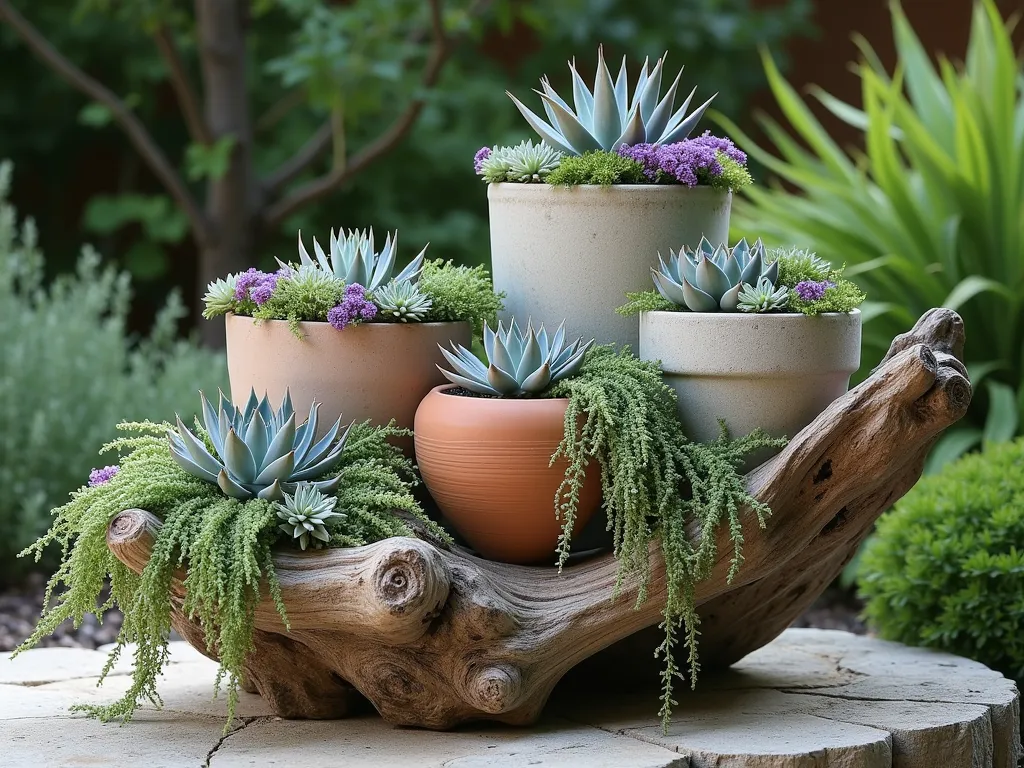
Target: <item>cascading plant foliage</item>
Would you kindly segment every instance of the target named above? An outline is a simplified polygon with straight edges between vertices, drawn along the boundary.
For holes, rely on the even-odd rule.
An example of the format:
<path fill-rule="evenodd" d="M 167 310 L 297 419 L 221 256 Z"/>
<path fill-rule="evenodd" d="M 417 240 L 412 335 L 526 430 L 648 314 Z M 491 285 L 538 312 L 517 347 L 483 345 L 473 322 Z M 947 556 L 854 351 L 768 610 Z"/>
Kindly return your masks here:
<path fill-rule="evenodd" d="M 795 248 L 766 249 L 759 238 L 751 247 L 743 238 L 731 249 L 724 245 L 714 246 L 703 237 L 696 250 L 685 246 L 677 252 L 671 250 L 667 261 L 659 255 L 659 267 L 651 269 L 655 290 L 626 293 L 627 303 L 616 310 L 619 314 L 630 316 L 648 311 L 668 311 L 772 313 L 801 313 L 807 315 L 851 312 L 865 302 L 865 295 L 855 284 L 843 277 L 843 268 L 836 268 L 813 253 Z"/>
<path fill-rule="evenodd" d="M 124 612 L 124 621 L 103 673 L 106 677 L 128 644 L 135 644 L 132 684 L 118 701 L 105 706 L 81 705 L 75 708 L 106 721 L 113 719 L 128 721 L 144 699 L 160 705 L 155 682 L 166 662 L 172 610 L 171 580 L 178 569 L 185 570 L 183 613 L 198 624 L 221 663 L 217 689 L 226 679 L 229 728 L 234 715 L 244 660 L 253 647 L 254 607 L 267 592 L 276 605 L 284 628 L 289 626 L 272 558 L 277 546 L 358 546 L 394 536 L 416 535 L 409 524 L 395 515 L 396 510 L 417 519 L 433 535 L 449 542 L 449 537 L 425 516 L 412 491 L 417 480 L 413 466 L 388 439 L 410 433 L 392 426 L 374 427 L 367 422 L 351 425 L 337 464 L 316 480 L 327 481 L 325 492 L 306 482 L 277 501 L 262 498 L 234 499 L 201 472 L 185 471 L 170 448 L 168 433 L 179 434 L 172 424 L 144 422 L 118 425 L 127 434 L 102 449 L 120 455 L 119 463 L 95 472 L 90 484 L 76 491 L 69 502 L 55 511 L 52 529 L 22 554 L 40 556 L 49 545 L 58 546 L 63 562 L 48 583 L 44 611 L 34 633 L 15 653 L 31 648 L 69 618 L 77 627 L 88 613 L 102 614 L 115 605 Z M 162 521 L 149 560 L 141 574 L 135 574 L 112 554 L 106 544 L 107 526 L 118 513 L 131 508 L 147 509 Z M 196 434 L 209 451 L 215 443 L 197 419 Z M 108 578 L 112 592 L 105 602 L 98 600 Z"/>
<path fill-rule="evenodd" d="M 601 467 L 603 498 L 618 564 L 616 591 L 628 577 L 639 579 L 638 605 L 646 600 L 650 577 L 649 542 L 658 541 L 664 558 L 668 593 L 661 627 L 666 634 L 655 654 L 663 659 L 661 716 L 667 729 L 671 712 L 675 680 L 682 676 L 674 657 L 680 630 L 684 632 L 691 686 L 695 685 L 699 667 L 697 643 L 699 623 L 695 602 L 695 585 L 709 576 L 718 558 L 715 533 L 722 524 L 728 527 L 733 547 L 729 581 L 735 576 L 742 562 L 742 512 L 747 509 L 763 528 L 770 509 L 749 494 L 739 468 L 747 454 L 765 447 L 781 447 L 787 442 L 758 431 L 733 441 L 723 427 L 719 439 L 708 443 L 693 443 L 686 439 L 677 415 L 675 392 L 664 383 L 658 363 L 638 360 L 625 349 L 617 352 L 609 345 L 590 349 L 578 374 L 555 383 L 544 396 L 568 398 L 563 440 L 551 460 L 566 459 L 568 467 L 554 502 L 563 524 L 558 563 L 563 565 L 569 554 L 577 502 L 589 463 L 596 461 Z M 687 537 L 688 524 L 695 523 L 702 534 L 696 544 Z"/>
<path fill-rule="evenodd" d="M 299 260 L 295 263 L 279 262 L 279 270 L 269 273 L 254 269 L 210 282 L 204 300 L 204 317 L 210 319 L 230 313 L 261 320 L 285 320 L 298 338 L 303 338 L 300 322 L 327 322 L 339 330 L 364 322 L 399 322 L 403 323 L 468 321 L 478 334 L 485 321 L 494 322 L 504 294 L 496 294 L 488 273 L 481 267 L 458 266 L 449 261 L 424 259 L 426 247 L 396 275 L 397 232 L 388 235 L 380 251 L 375 250 L 373 229 L 331 232 L 327 251 L 313 238 L 313 258 L 298 237 Z"/>
<path fill-rule="evenodd" d="M 687 441 L 677 415 L 675 392 L 664 383 L 658 363 L 639 360 L 628 351 L 577 341 L 566 346 L 563 326 L 549 340 L 544 329 L 522 331 L 516 322 L 485 337 L 486 366 L 463 348 L 444 355 L 455 372 L 440 369 L 452 382 L 478 395 L 497 397 L 547 397 L 568 399 L 563 438 L 550 462 L 566 459 L 567 469 L 553 501 L 553 511 L 563 524 L 558 546 L 558 567 L 567 561 L 587 466 L 596 461 L 601 467 L 603 498 L 618 565 L 615 593 L 628 577 L 639 579 L 638 605 L 646 600 L 650 577 L 649 542 L 659 541 L 664 556 L 668 588 L 663 625 L 665 639 L 656 652 L 665 659 L 661 716 L 667 729 L 676 677 L 682 677 L 674 656 L 680 630 L 684 627 L 691 685 L 695 683 L 699 667 L 697 649 L 699 620 L 695 604 L 695 584 L 709 576 L 718 556 L 715 534 L 720 524 L 728 525 L 733 546 L 730 581 L 742 563 L 742 512 L 749 509 L 762 527 L 770 510 L 749 494 L 738 468 L 749 453 L 768 446 L 780 447 L 786 443 L 759 431 L 732 441 L 724 430 L 717 441 L 700 444 Z M 702 535 L 696 544 L 686 534 L 689 523 L 696 523 Z"/>

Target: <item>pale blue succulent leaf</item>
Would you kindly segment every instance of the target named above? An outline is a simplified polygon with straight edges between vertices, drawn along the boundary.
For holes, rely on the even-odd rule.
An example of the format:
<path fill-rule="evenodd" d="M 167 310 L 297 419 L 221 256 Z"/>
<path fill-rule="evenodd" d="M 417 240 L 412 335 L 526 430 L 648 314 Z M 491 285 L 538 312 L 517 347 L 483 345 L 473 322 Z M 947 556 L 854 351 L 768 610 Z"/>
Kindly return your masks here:
<path fill-rule="evenodd" d="M 450 371 L 437 365 L 439 371 L 452 383 L 475 393 L 497 396 L 501 394 L 485 381 L 479 381 Z"/>
<path fill-rule="evenodd" d="M 281 483 L 277 480 L 274 480 L 272 484 L 258 491 L 257 497 L 264 500 L 279 501 L 283 499 L 283 491 Z"/>
<path fill-rule="evenodd" d="M 470 353 L 466 354 L 454 354 L 439 345 L 440 351 L 450 366 L 460 375 L 468 378 L 484 380 L 486 377 L 487 369 L 480 360 Z"/>
<path fill-rule="evenodd" d="M 649 75 L 649 57 L 645 57 L 644 62 L 639 74 L 632 98 L 629 105 L 630 109 L 639 106 L 641 107 L 641 115 L 646 120 L 647 116 L 643 114 L 641 101 L 645 91 L 647 82 Z"/>
<path fill-rule="evenodd" d="M 341 419 L 340 417 L 321 439 L 310 448 L 307 455 L 298 467 L 299 470 L 304 470 L 308 467 L 318 463 L 331 453 L 333 444 L 336 439 L 341 426 Z"/>
<path fill-rule="evenodd" d="M 296 454 L 296 466 L 302 466 L 315 437 L 318 423 L 318 411 L 321 404 L 313 402 L 310 407 L 309 413 L 306 422 L 296 429 L 296 436 L 294 445 L 294 449 Z"/>
<path fill-rule="evenodd" d="M 673 131 L 685 118 L 690 104 L 696 92 L 697 88 L 695 85 L 694 87 L 677 109 L 671 116 L 664 127 L 658 139 L 658 143 L 664 143 L 664 137 Z"/>
<path fill-rule="evenodd" d="M 719 304 L 717 300 L 708 294 L 695 287 L 684 279 L 682 286 L 682 291 L 685 300 L 685 304 L 691 311 L 698 312 L 713 312 L 719 310 Z"/>
<path fill-rule="evenodd" d="M 554 115 L 554 121 L 561 134 L 574 148 L 577 154 L 592 150 L 598 150 L 602 148 L 601 144 L 573 114 L 556 103 L 550 100 L 545 94 L 541 94 L 542 99 Z"/>
<path fill-rule="evenodd" d="M 640 98 L 641 114 L 646 121 L 653 113 L 658 103 L 664 64 L 664 56 L 657 60 L 648 77 L 644 85 L 644 91 Z M 652 136 L 650 140 L 654 141 L 656 137 Z"/>
<path fill-rule="evenodd" d="M 527 122 L 546 143 L 571 155 L 582 154 L 574 150 L 569 142 L 558 131 L 543 120 L 509 92 L 505 92 L 513 101 Z"/>
<path fill-rule="evenodd" d="M 243 439 L 255 463 L 254 473 L 257 471 L 265 456 L 269 445 L 267 425 L 260 410 L 257 410 L 247 426 Z"/>
<path fill-rule="evenodd" d="M 521 356 L 516 368 L 515 375 L 515 379 L 520 382 L 525 380 L 530 374 L 538 369 L 544 361 L 539 343 L 538 342 L 535 333 L 531 327 L 527 333 Z"/>
<path fill-rule="evenodd" d="M 591 131 L 603 149 L 610 150 L 622 131 L 622 116 L 619 112 L 611 76 L 603 57 L 603 51 L 599 48 L 598 64 L 595 78 L 593 123 Z"/>
<path fill-rule="evenodd" d="M 673 113 L 673 107 L 678 87 L 682 74 L 681 68 L 669 89 L 650 115 L 645 118 L 647 134 L 653 142 L 661 137 Z"/>
<path fill-rule="evenodd" d="M 536 394 L 544 390 L 552 380 L 551 368 L 547 361 L 546 361 L 523 380 L 521 387 L 522 391 Z"/>
<path fill-rule="evenodd" d="M 256 476 L 256 463 L 247 445 L 237 434 L 234 429 L 230 429 L 225 436 L 225 465 L 232 476 L 242 483 L 252 483 Z"/>
<path fill-rule="evenodd" d="M 503 395 L 515 394 L 520 388 L 519 384 L 515 377 L 496 367 L 492 362 L 488 369 L 488 383 L 494 390 Z"/>
<path fill-rule="evenodd" d="M 205 446 L 191 431 L 186 428 L 180 418 L 176 418 L 177 426 L 177 434 L 191 461 L 209 473 L 216 475 L 224 464 L 212 456 L 207 450 Z"/>
<path fill-rule="evenodd" d="M 614 90 L 617 108 L 620 116 L 626 115 L 628 111 L 627 96 L 628 98 L 628 79 L 626 63 L 626 56 L 623 55 L 619 71 L 614 84 Z"/>
<path fill-rule="evenodd" d="M 662 297 L 676 305 L 682 306 L 686 306 L 686 300 L 683 288 L 683 284 L 677 283 L 667 276 L 652 269 L 652 276 L 656 289 Z"/>
<path fill-rule="evenodd" d="M 219 428 L 219 413 L 205 395 L 204 393 L 200 392 L 202 403 L 204 425 L 218 455 L 223 455 L 223 446 L 222 435 Z"/>
<path fill-rule="evenodd" d="M 493 359 L 493 352 L 495 337 L 495 332 L 491 329 L 486 321 L 484 322 L 483 337 L 483 344 L 488 360 Z"/>
<path fill-rule="evenodd" d="M 730 253 L 725 259 L 722 268 L 731 283 L 735 284 L 740 282 L 741 268 L 736 258 Z"/>
<path fill-rule="evenodd" d="M 301 230 L 298 231 L 298 247 L 300 259 L 300 264 L 310 266 L 314 264 L 313 260 L 310 257 L 302 241 Z"/>
<path fill-rule="evenodd" d="M 717 303 L 725 292 L 731 288 L 732 284 L 725 272 L 711 259 L 705 257 L 699 261 L 696 270 L 696 276 L 697 280 L 695 286 L 700 290 L 714 299 Z"/>
<path fill-rule="evenodd" d="M 703 104 L 696 109 L 677 126 L 662 138 L 662 143 L 668 144 L 682 141 L 688 137 L 702 117 L 704 113 L 717 94 L 715 94 Z"/>
<path fill-rule="evenodd" d="M 724 293 L 719 303 L 720 308 L 724 311 L 736 311 L 739 301 L 739 295 L 745 284 L 741 283 L 737 284 Z"/>
<path fill-rule="evenodd" d="M 593 112 L 593 96 L 576 69 L 574 61 L 569 64 L 572 75 L 573 89 L 573 97 L 576 115 L 584 125 L 588 125 L 592 124 Z"/>
<path fill-rule="evenodd" d="M 287 480 L 291 477 L 295 464 L 295 455 L 294 451 L 290 451 L 267 465 L 260 473 L 253 484 L 260 486 L 269 484 L 276 480 L 282 481 Z"/>
<path fill-rule="evenodd" d="M 638 107 L 634 107 L 632 111 L 627 117 L 625 128 L 622 133 L 613 145 L 612 150 L 616 150 L 620 146 L 624 144 L 631 146 L 647 141 L 647 133 L 643 120 Z"/>
<path fill-rule="evenodd" d="M 763 263 L 761 254 L 755 251 L 749 258 L 745 266 L 741 272 L 740 281 L 755 286 L 763 270 Z"/>
<path fill-rule="evenodd" d="M 773 285 L 778 282 L 779 265 L 777 259 L 764 269 L 762 273 Z"/>
<path fill-rule="evenodd" d="M 294 412 L 273 437 L 264 455 L 259 471 L 261 472 L 268 466 L 290 452 L 296 455 L 296 436 L 295 417 Z"/>
<path fill-rule="evenodd" d="M 514 358 L 501 339 L 496 337 L 493 349 L 493 354 L 489 359 L 488 373 L 491 368 L 496 368 L 502 372 L 507 376 L 514 379 L 515 372 L 517 367 Z"/>
<path fill-rule="evenodd" d="M 216 479 L 216 483 L 224 494 L 232 498 L 243 500 L 252 498 L 253 494 L 240 483 L 231 478 L 226 469 L 221 469 Z"/>
<path fill-rule="evenodd" d="M 217 473 L 212 473 L 204 469 L 191 460 L 183 446 L 179 447 L 175 446 L 171 448 L 171 455 L 175 462 L 186 472 L 191 475 L 208 482 L 217 483 L 217 475 L 221 469 L 219 468 Z"/>

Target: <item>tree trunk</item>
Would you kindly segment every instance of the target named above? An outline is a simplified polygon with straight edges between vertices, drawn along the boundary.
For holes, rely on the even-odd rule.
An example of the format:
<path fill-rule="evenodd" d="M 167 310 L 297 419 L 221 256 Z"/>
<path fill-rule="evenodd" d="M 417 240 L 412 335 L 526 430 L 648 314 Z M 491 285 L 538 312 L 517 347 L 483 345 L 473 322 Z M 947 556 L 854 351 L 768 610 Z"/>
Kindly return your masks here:
<path fill-rule="evenodd" d="M 241 271 L 250 266 L 254 231 L 253 225 L 258 185 L 252 183 L 252 132 L 247 93 L 246 70 L 246 30 L 248 22 L 248 3 L 241 0 L 195 0 L 200 59 L 204 84 L 204 112 L 214 142 L 231 135 L 234 143 L 228 167 L 223 175 L 208 181 L 206 212 L 212 230 L 209 242 L 199 249 L 198 288 L 200 299 L 208 283 L 229 273 Z M 202 324 L 202 339 L 207 346 L 224 346 L 224 323 L 220 321 Z"/>

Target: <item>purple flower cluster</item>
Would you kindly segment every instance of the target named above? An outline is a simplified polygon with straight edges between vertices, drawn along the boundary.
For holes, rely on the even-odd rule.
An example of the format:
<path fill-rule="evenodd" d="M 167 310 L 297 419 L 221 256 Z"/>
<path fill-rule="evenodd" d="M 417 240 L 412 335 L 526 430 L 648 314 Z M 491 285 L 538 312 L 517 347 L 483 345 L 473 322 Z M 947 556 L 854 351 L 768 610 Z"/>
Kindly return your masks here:
<path fill-rule="evenodd" d="M 119 466 L 115 465 L 109 465 L 102 468 L 94 469 L 90 472 L 88 485 L 91 487 L 99 486 L 108 483 L 119 471 Z"/>
<path fill-rule="evenodd" d="M 481 174 L 483 162 L 490 157 L 492 151 L 491 148 L 484 146 L 478 150 L 474 156 L 474 161 L 473 159 L 475 174 Z"/>
<path fill-rule="evenodd" d="M 236 284 L 235 299 L 239 301 L 251 300 L 259 306 L 263 305 L 272 295 L 277 285 L 281 270 L 276 273 L 267 273 L 251 268 L 238 276 Z"/>
<path fill-rule="evenodd" d="M 700 171 L 709 176 L 719 176 L 724 172 L 719 158 L 720 154 L 742 165 L 746 164 L 747 156 L 728 139 L 712 136 L 708 131 L 699 137 L 665 145 L 643 143 L 634 145 L 621 145 L 617 151 L 620 155 L 637 161 L 643 165 L 645 175 L 654 181 L 660 172 L 689 187 L 698 186 Z"/>
<path fill-rule="evenodd" d="M 338 330 L 342 330 L 349 324 L 361 319 L 368 320 L 375 318 L 379 308 L 366 298 L 366 289 L 358 283 L 354 283 L 347 286 L 345 290 L 345 296 L 340 304 L 329 310 L 327 317 L 329 323 Z"/>
<path fill-rule="evenodd" d="M 800 298 L 805 301 L 815 301 L 821 299 L 829 288 L 834 287 L 835 283 L 831 281 L 817 281 L 805 280 L 796 284 L 793 289 Z"/>

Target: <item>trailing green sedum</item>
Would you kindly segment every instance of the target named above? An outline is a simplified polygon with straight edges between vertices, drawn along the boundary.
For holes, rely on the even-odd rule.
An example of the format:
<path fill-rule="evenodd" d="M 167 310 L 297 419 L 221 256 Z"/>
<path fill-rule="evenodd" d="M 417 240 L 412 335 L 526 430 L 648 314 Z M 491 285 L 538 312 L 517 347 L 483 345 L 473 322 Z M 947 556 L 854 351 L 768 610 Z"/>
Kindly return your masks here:
<path fill-rule="evenodd" d="M 452 343 L 454 354 L 439 346 L 443 354 L 455 372 L 438 367 L 450 381 L 476 393 L 494 396 L 538 395 L 552 383 L 575 374 L 583 364 L 584 355 L 594 342 L 583 343 L 581 338 L 569 345 L 565 344 L 564 322 L 550 340 L 543 324 L 536 332 L 530 322 L 525 335 L 513 319 L 506 331 L 500 322 L 495 332 L 485 323 L 483 341 L 488 363 L 486 367 L 466 348 Z"/>
<path fill-rule="evenodd" d="M 769 264 L 763 244 L 759 239 L 751 248 L 744 238 L 731 249 L 724 245 L 715 247 L 704 237 L 695 251 L 685 246 L 677 253 L 671 250 L 668 264 L 659 256 L 660 267 L 651 271 L 656 288 L 662 296 L 677 305 L 683 305 L 696 312 L 736 311 L 739 307 L 739 295 L 745 285 L 756 285 L 763 276 L 773 287 L 778 278 L 778 261 L 773 259 Z"/>
<path fill-rule="evenodd" d="M 315 443 L 319 403 L 312 403 L 307 421 L 298 428 L 290 397 L 287 391 L 280 409 L 273 411 L 266 396 L 259 401 L 252 390 L 244 411 L 237 408 L 221 393 L 217 410 L 201 393 L 205 431 L 213 452 L 177 418 L 177 429 L 168 429 L 167 433 L 173 459 L 189 474 L 218 486 L 230 498 L 281 500 L 285 491 L 293 492 L 297 483 L 305 481 L 323 493 L 334 493 L 338 484 L 338 477 L 317 481 L 339 464 L 349 430 L 341 432 L 341 418 Z"/>
<path fill-rule="evenodd" d="M 310 258 L 299 233 L 298 244 L 301 265 L 318 265 L 323 271 L 333 274 L 348 285 L 359 284 L 371 292 L 391 281 L 394 269 L 397 249 L 397 232 L 387 235 L 384 246 L 379 253 L 374 250 L 374 234 L 372 229 L 361 231 L 352 229 L 346 235 L 340 228 L 337 235 L 332 228 L 330 235 L 330 255 L 326 254 L 314 236 L 313 243 L 316 261 Z M 400 281 L 416 281 L 422 268 L 426 246 L 394 279 Z"/>
<path fill-rule="evenodd" d="M 664 58 L 658 59 L 650 73 L 645 60 L 631 99 L 629 98 L 625 56 L 614 83 L 603 55 L 603 47 L 599 47 L 597 67 L 593 90 L 589 89 L 578 73 L 574 61 L 569 64 L 573 85 L 573 108 L 556 93 L 545 75 L 540 82 L 542 90 L 536 92 L 541 96 L 548 122 L 538 116 L 512 94 L 508 94 L 529 124 L 548 145 L 572 155 L 579 155 L 592 150 L 615 151 L 619 146 L 645 143 L 668 144 L 686 139 L 700 120 L 713 97 L 687 115 L 687 111 L 696 89 L 692 91 L 677 110 L 673 111 L 682 68 L 664 96 L 660 97 Z"/>

